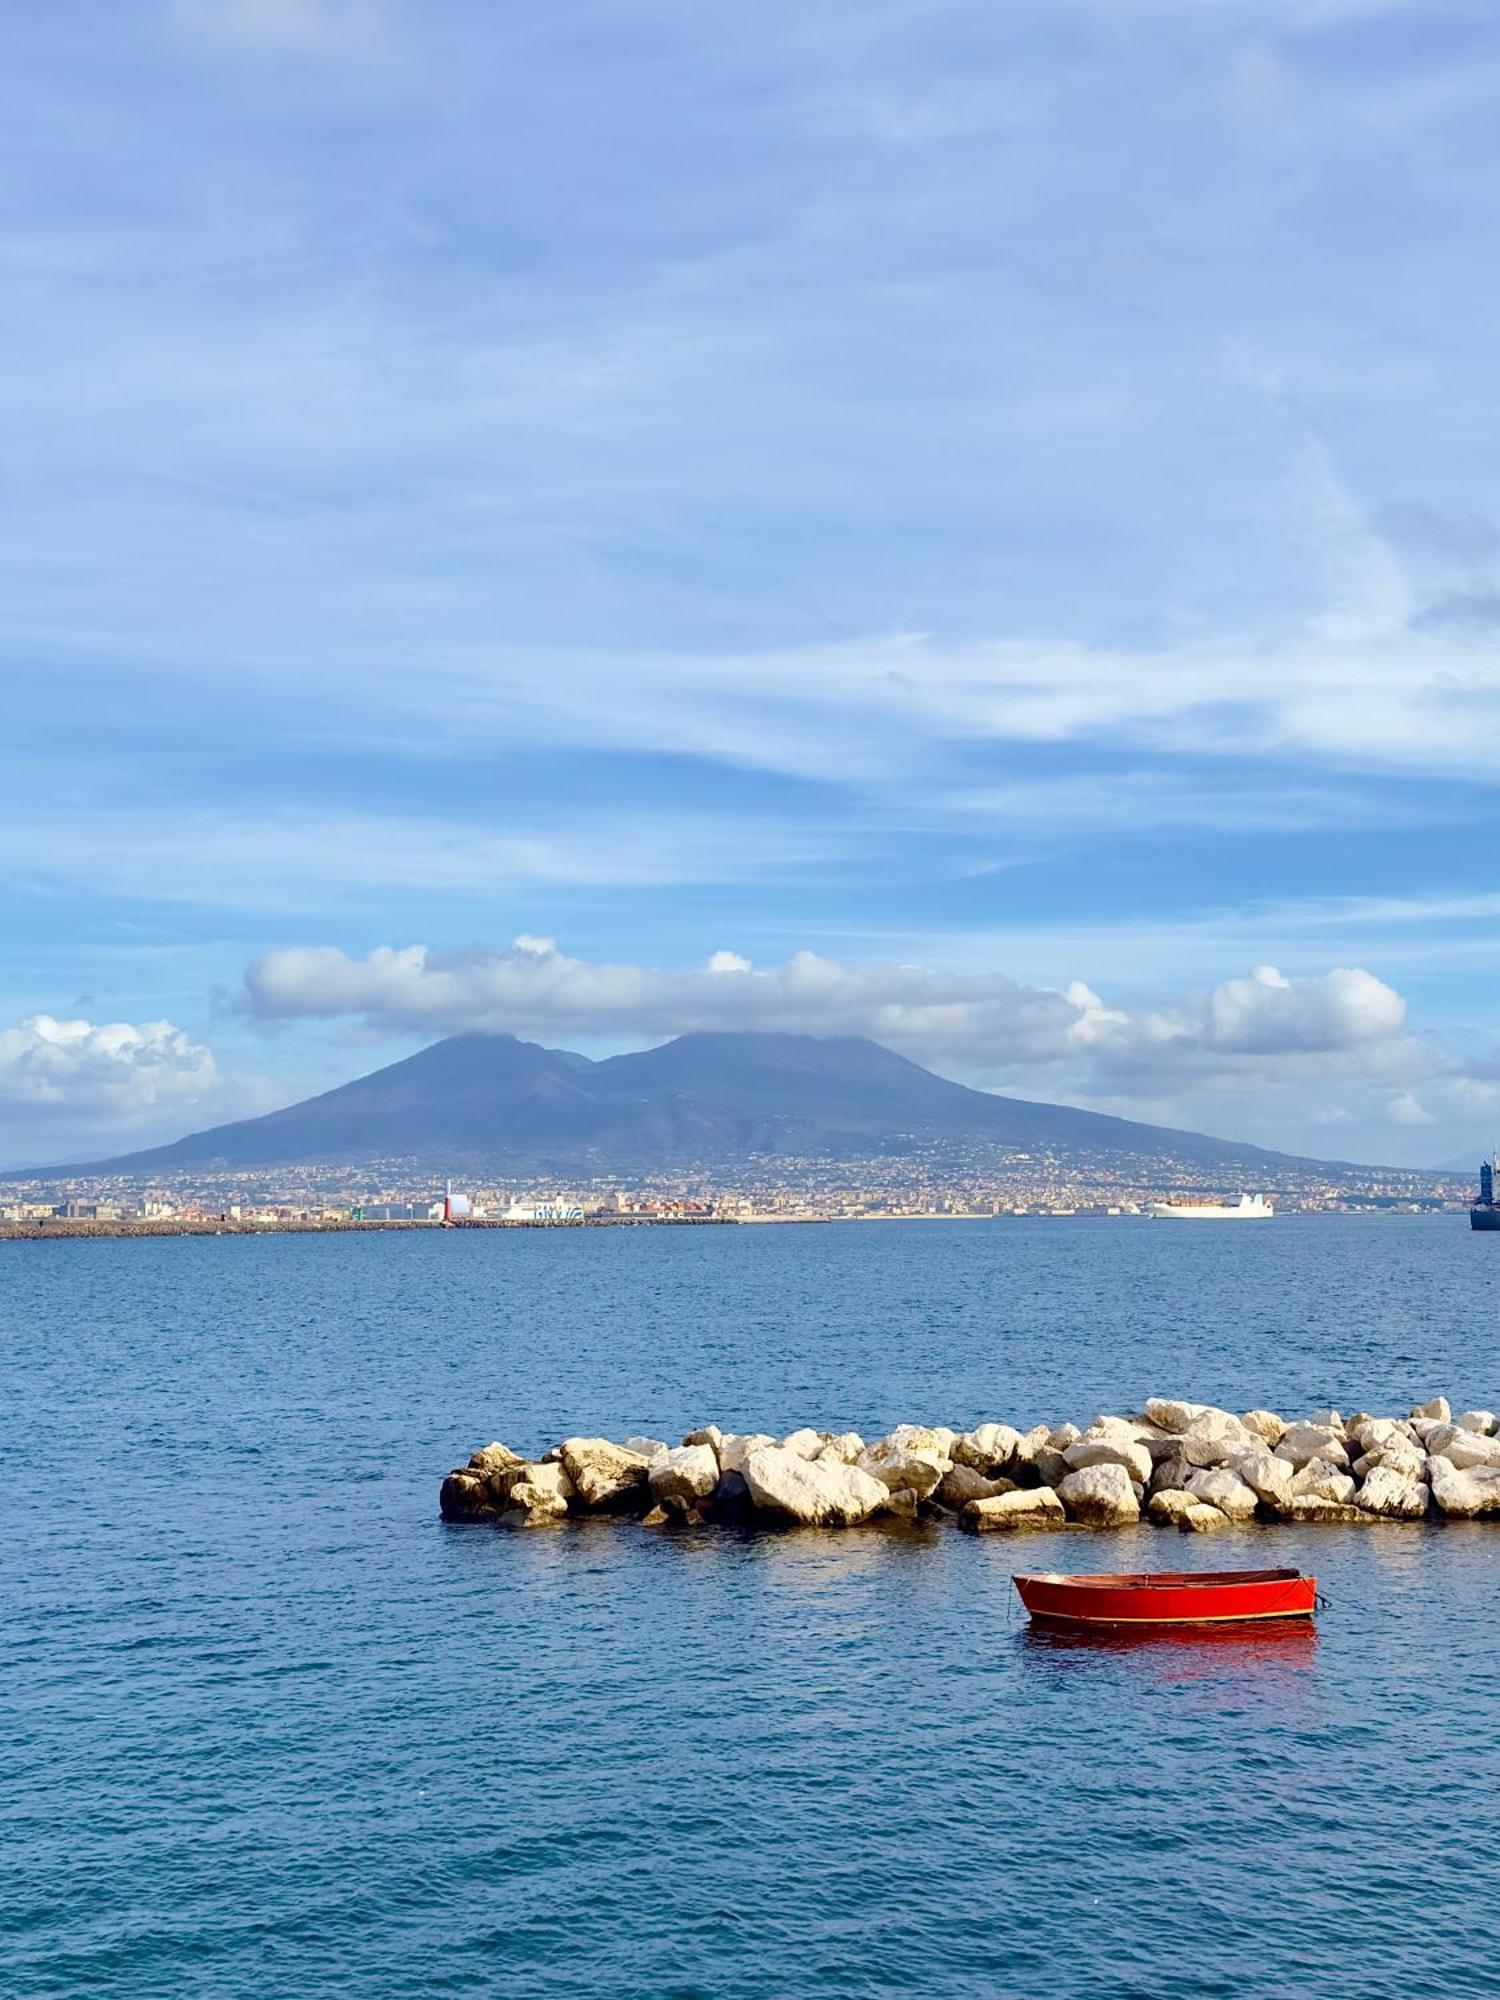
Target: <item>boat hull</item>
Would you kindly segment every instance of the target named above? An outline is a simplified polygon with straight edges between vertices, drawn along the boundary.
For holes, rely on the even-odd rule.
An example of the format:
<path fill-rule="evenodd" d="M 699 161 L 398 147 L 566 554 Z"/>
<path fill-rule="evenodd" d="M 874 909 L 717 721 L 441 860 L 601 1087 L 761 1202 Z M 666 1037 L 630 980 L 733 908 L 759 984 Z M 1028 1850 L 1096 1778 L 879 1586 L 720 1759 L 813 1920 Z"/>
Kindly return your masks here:
<path fill-rule="evenodd" d="M 1475 1206 L 1470 1211 L 1471 1230 L 1482 1231 L 1500 1231 L 1500 1208 Z"/>
<path fill-rule="evenodd" d="M 1149 1213 L 1156 1219 L 1195 1220 L 1240 1220 L 1269 1219 L 1276 1213 L 1270 1204 L 1258 1200 L 1235 1205 L 1209 1203 L 1198 1204 L 1163 1202 L 1153 1204 Z"/>
<path fill-rule="evenodd" d="M 1254 1623 L 1313 1618 L 1316 1608 L 1316 1580 L 1292 1569 L 1253 1572 L 1147 1573 L 1138 1575 L 1068 1576 L 1053 1574 L 1017 1574 L 1013 1580 L 1031 1619 L 1049 1624 L 1124 1627 L 1160 1627 Z"/>

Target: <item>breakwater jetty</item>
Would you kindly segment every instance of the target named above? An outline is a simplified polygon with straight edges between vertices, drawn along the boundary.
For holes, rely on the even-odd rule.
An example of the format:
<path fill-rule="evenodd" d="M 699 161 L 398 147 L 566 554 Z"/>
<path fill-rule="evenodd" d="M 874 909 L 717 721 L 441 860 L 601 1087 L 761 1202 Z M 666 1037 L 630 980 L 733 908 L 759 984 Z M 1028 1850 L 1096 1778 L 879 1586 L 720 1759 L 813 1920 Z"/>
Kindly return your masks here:
<path fill-rule="evenodd" d="M 1330 1408 L 1291 1420 L 1264 1408 L 1238 1414 L 1209 1405 L 1153 1396 L 1138 1415 L 1098 1415 L 1087 1427 L 983 1423 L 967 1431 L 907 1423 L 870 1442 L 857 1434 L 800 1429 L 782 1437 L 702 1427 L 675 1444 L 649 1438 L 570 1437 L 532 1459 L 496 1441 L 477 1451 L 441 1483 L 440 1508 L 444 1519 L 532 1529 L 591 1515 L 625 1516 L 659 1528 L 721 1523 L 844 1528 L 926 1519 L 951 1521 L 972 1532 L 1125 1527 L 1144 1521 L 1198 1533 L 1256 1520 L 1361 1525 L 1500 1515 L 1500 1417 L 1484 1409 L 1454 1413 L 1443 1396 L 1418 1405 L 1405 1416 L 1344 1415 Z"/>

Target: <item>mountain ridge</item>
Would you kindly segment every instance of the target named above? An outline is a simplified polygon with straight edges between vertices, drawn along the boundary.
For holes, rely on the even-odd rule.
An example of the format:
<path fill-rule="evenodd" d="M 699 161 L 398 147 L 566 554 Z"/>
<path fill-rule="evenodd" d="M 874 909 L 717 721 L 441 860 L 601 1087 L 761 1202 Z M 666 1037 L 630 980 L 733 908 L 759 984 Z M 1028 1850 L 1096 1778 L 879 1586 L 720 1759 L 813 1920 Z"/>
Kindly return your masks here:
<path fill-rule="evenodd" d="M 934 1074 L 868 1038 L 702 1031 L 641 1051 L 596 1060 L 505 1035 L 466 1033 L 444 1039 L 393 1064 L 277 1111 L 191 1133 L 167 1144 L 46 1172 L 131 1174 L 209 1165 L 229 1169 L 349 1165 L 403 1157 L 456 1171 L 585 1168 L 601 1173 L 683 1164 L 727 1164 L 758 1156 L 907 1157 L 931 1147 L 990 1142 L 1010 1149 L 1168 1156 L 1205 1165 L 1310 1164 L 1294 1156 L 1219 1138 L 1060 1105 L 978 1091 Z"/>

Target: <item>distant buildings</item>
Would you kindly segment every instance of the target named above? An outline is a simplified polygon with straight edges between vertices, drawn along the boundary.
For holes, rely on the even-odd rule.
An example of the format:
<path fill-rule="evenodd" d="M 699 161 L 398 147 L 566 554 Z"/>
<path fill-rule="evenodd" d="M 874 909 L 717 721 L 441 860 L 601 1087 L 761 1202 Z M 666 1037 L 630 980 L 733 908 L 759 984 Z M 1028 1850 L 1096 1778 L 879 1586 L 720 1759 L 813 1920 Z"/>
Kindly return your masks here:
<path fill-rule="evenodd" d="M 920 1217 L 1131 1215 L 1167 1196 L 1238 1195 L 1241 1183 L 1195 1161 L 1164 1156 L 1034 1153 L 979 1142 L 936 1145 L 916 1155 L 834 1159 L 767 1154 L 730 1168 L 687 1165 L 628 1176 L 579 1174 L 570 1185 L 498 1180 L 472 1183 L 451 1198 L 453 1220 L 483 1226 L 864 1220 Z M 43 1231 L 50 1222 L 113 1229 L 333 1227 L 441 1223 L 444 1183 L 426 1162 L 392 1159 L 352 1166 L 306 1166 L 278 1169 L 192 1169 L 139 1183 L 121 1175 L 9 1182 L 0 1219 L 12 1232 Z M 1471 1198 L 1467 1178 L 1409 1170 L 1266 1163 L 1255 1183 L 1283 1211 L 1463 1210 Z"/>

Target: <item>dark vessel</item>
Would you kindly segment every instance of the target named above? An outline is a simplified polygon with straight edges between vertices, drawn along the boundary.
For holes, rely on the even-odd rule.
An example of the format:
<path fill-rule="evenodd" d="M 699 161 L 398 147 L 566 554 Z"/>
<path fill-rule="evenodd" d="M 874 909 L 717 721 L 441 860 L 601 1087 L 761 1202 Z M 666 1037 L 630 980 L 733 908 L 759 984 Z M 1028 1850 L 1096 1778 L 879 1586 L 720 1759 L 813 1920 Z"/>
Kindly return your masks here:
<path fill-rule="evenodd" d="M 1481 1162 L 1478 1199 L 1472 1204 L 1470 1211 L 1471 1228 L 1475 1230 L 1500 1230 L 1500 1211 L 1496 1207 L 1494 1197 L 1494 1160 L 1487 1159 Z"/>

